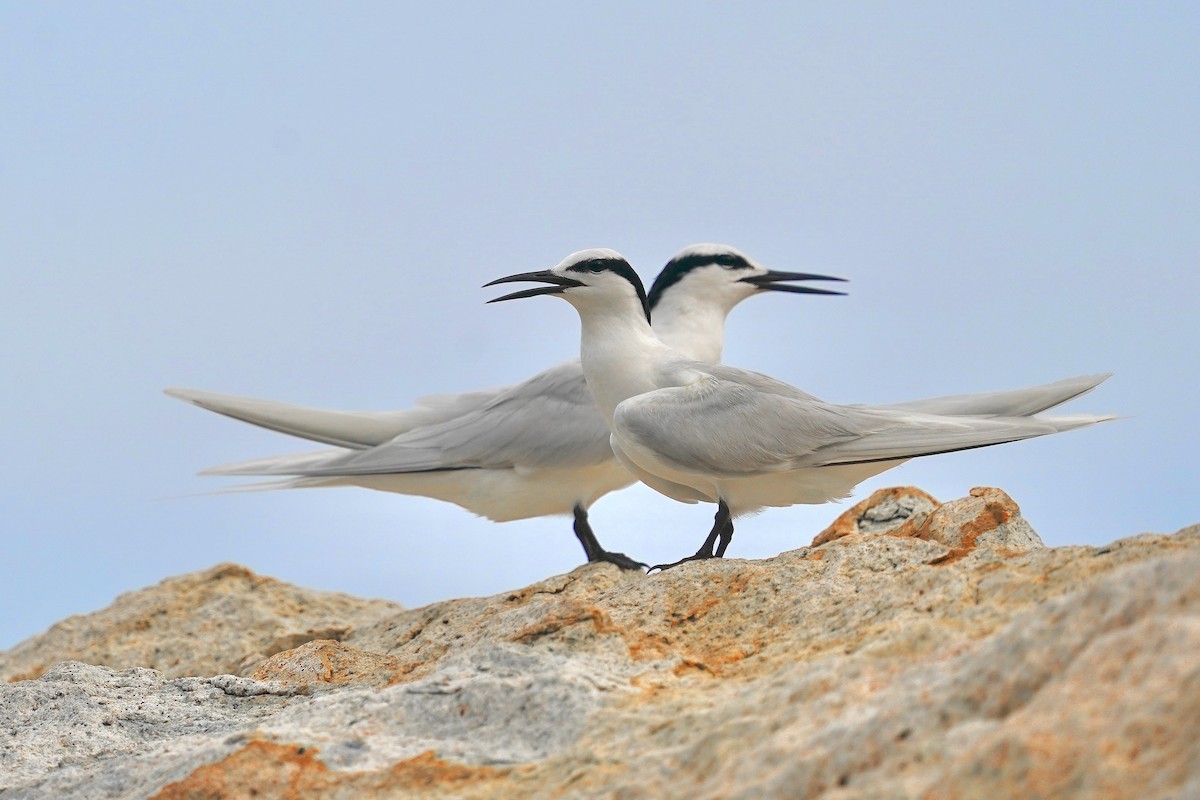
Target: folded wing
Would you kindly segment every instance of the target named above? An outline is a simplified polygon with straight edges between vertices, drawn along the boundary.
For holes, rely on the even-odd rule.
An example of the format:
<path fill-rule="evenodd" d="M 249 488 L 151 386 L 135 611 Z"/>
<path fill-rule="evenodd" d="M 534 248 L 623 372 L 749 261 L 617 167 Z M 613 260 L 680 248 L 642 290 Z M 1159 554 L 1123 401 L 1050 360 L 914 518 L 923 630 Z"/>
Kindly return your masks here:
<path fill-rule="evenodd" d="M 1037 386 L 1014 390 L 939 397 L 879 406 L 888 409 L 940 415 L 963 416 L 992 416 L 1015 417 L 1033 415 L 1070 401 L 1090 391 L 1109 378 L 1112 374 L 1098 374 L 1075 377 Z"/>
<path fill-rule="evenodd" d="M 209 474 L 274 475 L 329 477 L 483 468 L 528 470 L 588 466 L 612 459 L 607 426 L 595 405 L 576 361 L 548 370 L 521 384 L 502 391 L 482 406 L 443 422 L 410 430 L 373 447 L 261 459 L 206 470 Z"/>
<path fill-rule="evenodd" d="M 1093 424 L 1113 417 L 1082 415 L 1051 417 L 1009 417 L 945 416 L 889 407 L 847 406 L 825 403 L 798 391 L 789 396 L 774 383 L 765 391 L 759 390 L 757 374 L 725 370 L 728 381 L 711 374 L 686 386 L 663 389 L 631 398 L 618 406 L 614 419 L 614 434 L 654 453 L 664 462 L 678 469 L 734 477 L 804 468 L 904 459 L 1010 442 Z"/>
<path fill-rule="evenodd" d="M 453 419 L 478 408 L 495 398 L 503 389 L 419 398 L 415 408 L 388 412 L 365 412 L 319 409 L 266 400 L 184 388 L 171 388 L 164 391 L 168 395 L 208 410 L 260 427 L 304 439 L 354 449 L 365 449 L 385 442 L 409 430 Z"/>

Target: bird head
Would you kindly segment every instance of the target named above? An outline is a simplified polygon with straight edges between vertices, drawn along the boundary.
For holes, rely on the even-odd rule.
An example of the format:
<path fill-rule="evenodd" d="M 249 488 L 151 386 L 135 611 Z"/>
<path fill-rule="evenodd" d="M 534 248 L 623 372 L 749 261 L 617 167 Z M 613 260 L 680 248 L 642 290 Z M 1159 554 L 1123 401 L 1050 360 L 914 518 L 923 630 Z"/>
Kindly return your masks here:
<path fill-rule="evenodd" d="M 820 274 L 776 271 L 766 268 L 732 246 L 717 244 L 695 244 L 683 249 L 670 260 L 653 283 L 648 295 L 649 307 L 654 310 L 664 298 L 696 302 L 720 302 L 726 312 L 739 302 L 755 294 L 770 291 L 825 295 L 845 295 L 842 292 L 792 283 L 799 281 L 842 281 L 846 279 Z"/>
<path fill-rule="evenodd" d="M 634 270 L 620 254 L 611 249 L 599 248 L 575 252 L 548 270 L 515 274 L 490 281 L 484 287 L 511 282 L 539 282 L 547 285 L 519 291 L 496 298 L 487 302 L 497 302 L 541 295 L 554 295 L 562 297 L 582 311 L 589 306 L 603 304 L 636 303 L 649 322 L 649 304 L 643 284 Z"/>

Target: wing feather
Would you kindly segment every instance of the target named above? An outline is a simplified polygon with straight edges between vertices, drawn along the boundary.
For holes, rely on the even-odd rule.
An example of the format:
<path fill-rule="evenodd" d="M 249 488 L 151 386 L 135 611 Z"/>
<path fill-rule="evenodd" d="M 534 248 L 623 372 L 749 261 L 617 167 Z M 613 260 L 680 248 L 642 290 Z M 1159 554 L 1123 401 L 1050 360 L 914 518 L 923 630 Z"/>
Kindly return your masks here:
<path fill-rule="evenodd" d="M 943 415 L 966 416 L 1002 416 L 1007 417 L 1030 416 L 1070 401 L 1089 392 L 1112 375 L 1098 374 L 1074 377 L 1042 385 L 1013 390 L 938 397 L 881 406 L 889 409 Z"/>
<path fill-rule="evenodd" d="M 608 426 L 596 407 L 577 361 L 557 366 L 505 391 L 476 410 L 440 424 L 418 428 L 371 449 L 352 453 L 319 465 L 287 473 L 311 476 L 358 475 L 470 468 L 514 468 L 539 469 L 584 466 L 602 463 L 613 458 L 608 442 Z"/>
<path fill-rule="evenodd" d="M 756 379 L 746 379 L 739 371 L 728 369 L 723 373 L 740 380 L 723 380 L 712 373 L 688 385 L 657 390 L 627 400 L 618 406 L 614 417 L 614 435 L 648 451 L 676 469 L 732 477 L 813 467 L 903 459 L 1014 441 L 1092 424 L 1112 418 L 1083 415 L 1064 417 L 979 417 L 941 416 L 891 408 L 837 405 L 823 402 L 799 391 L 788 392 L 773 384 L 764 392 Z"/>

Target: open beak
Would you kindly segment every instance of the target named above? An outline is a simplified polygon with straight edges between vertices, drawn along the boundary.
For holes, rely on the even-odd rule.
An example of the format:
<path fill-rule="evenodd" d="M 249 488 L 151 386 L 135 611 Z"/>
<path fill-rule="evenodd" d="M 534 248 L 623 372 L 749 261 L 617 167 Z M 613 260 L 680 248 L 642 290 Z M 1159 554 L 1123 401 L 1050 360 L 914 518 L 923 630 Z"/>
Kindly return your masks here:
<path fill-rule="evenodd" d="M 807 273 L 788 272 L 771 270 L 764 274 L 751 276 L 741 279 L 741 281 L 754 285 L 761 291 L 776 291 L 807 294 L 830 295 L 844 295 L 847 293 L 837 291 L 787 283 L 787 281 L 829 281 L 846 282 L 845 278 Z"/>
<path fill-rule="evenodd" d="M 549 270 L 544 270 L 511 275 L 494 280 L 484 284 L 484 288 L 498 284 L 516 282 L 539 282 L 553 285 L 532 288 L 512 293 L 486 301 L 490 303 L 550 294 L 561 294 L 566 288 L 582 286 L 582 282 L 553 272 Z"/>

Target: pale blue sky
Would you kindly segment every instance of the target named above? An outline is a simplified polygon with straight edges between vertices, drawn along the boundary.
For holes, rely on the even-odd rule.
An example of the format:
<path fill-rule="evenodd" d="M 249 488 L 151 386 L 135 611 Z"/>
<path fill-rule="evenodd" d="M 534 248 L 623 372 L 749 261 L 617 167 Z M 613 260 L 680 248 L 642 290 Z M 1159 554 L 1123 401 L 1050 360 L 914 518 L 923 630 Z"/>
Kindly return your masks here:
<path fill-rule="evenodd" d="M 176 498 L 223 484 L 192 476 L 200 467 L 305 447 L 165 398 L 160 389 L 179 385 L 336 408 L 401 409 L 418 395 L 513 383 L 576 352 L 578 321 L 567 304 L 548 300 L 485 307 L 487 279 L 551 265 L 572 250 L 603 245 L 621 250 L 649 281 L 674 250 L 697 241 L 729 242 L 776 269 L 822 271 L 851 278 L 849 298 L 762 297 L 748 301 L 729 321 L 726 361 L 767 372 L 834 401 L 867 402 L 1022 386 L 1095 371 L 1117 376 L 1070 410 L 1128 414 L 1124 421 L 1059 437 L 916 461 L 860 487 L 914 483 L 947 500 L 981 484 L 1006 488 L 1049 544 L 1098 543 L 1143 531 L 1171 531 L 1198 521 L 1195 410 L 1200 343 L 1200 7 L 1193 3 L 644 4 L 212 3 L 0 4 L 0 368 L 4 373 L 3 558 L 0 562 L 0 648 L 167 576 L 229 560 L 307 586 L 390 598 L 409 605 L 512 588 L 577 566 L 582 555 L 565 518 L 495 524 L 431 500 L 345 490 Z M 712 507 L 686 507 L 639 488 L 602 499 L 592 516 L 605 545 L 654 563 L 692 552 L 708 530 Z M 759 558 L 808 543 L 842 508 L 830 506 L 773 510 L 740 523 L 729 555 Z"/>

